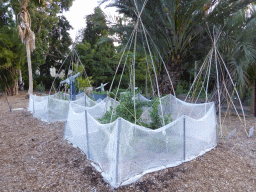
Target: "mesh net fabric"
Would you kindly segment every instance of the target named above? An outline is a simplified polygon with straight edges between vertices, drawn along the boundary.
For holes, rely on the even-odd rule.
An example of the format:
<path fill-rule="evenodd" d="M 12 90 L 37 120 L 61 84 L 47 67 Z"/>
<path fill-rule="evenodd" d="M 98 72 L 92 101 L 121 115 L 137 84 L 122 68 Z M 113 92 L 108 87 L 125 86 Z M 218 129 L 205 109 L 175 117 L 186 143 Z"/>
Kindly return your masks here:
<path fill-rule="evenodd" d="M 71 105 L 71 109 L 69 113 L 65 130 L 65 138 L 78 147 L 86 154 L 89 159 L 96 163 L 94 165 L 101 173 L 104 179 L 114 187 L 129 184 L 135 181 L 143 175 L 147 173 L 178 165 L 184 162 L 188 161 L 201 155 L 215 147 L 217 143 L 216 136 L 216 116 L 214 103 L 200 104 L 189 104 L 177 99 L 171 95 L 169 95 L 161 99 L 162 108 L 165 114 L 171 114 L 174 121 L 158 129 L 153 130 L 133 124 L 121 118 L 119 118 L 110 124 L 101 124 L 95 119 L 94 114 L 90 112 L 89 108 L 83 108 L 76 105 Z"/>
<path fill-rule="evenodd" d="M 158 108 L 159 115 L 163 114 L 171 116 L 172 122 L 162 127 L 155 130 L 133 124 L 119 117 L 114 122 L 107 124 L 100 124 L 97 119 L 103 116 L 106 110 L 119 105 L 119 103 L 113 99 L 109 98 L 96 102 L 84 95 L 84 96 L 74 101 L 68 101 L 59 99 L 54 96 L 44 97 L 31 96 L 28 110 L 32 112 L 35 116 L 44 120 L 48 118 L 52 120 L 62 119 L 66 119 L 64 138 L 74 145 L 74 147 L 79 147 L 86 155 L 88 159 L 92 160 L 96 169 L 100 171 L 104 179 L 113 187 L 129 184 L 135 181 L 143 175 L 147 173 L 178 165 L 197 157 L 214 148 L 217 144 L 217 123 L 214 103 L 196 104 L 187 103 L 180 100 L 171 95 L 168 95 L 162 98 Z M 143 116 L 148 116 L 147 112 L 151 109 L 145 106 Z M 51 114 L 58 114 L 58 117 L 53 118 Z"/>
<path fill-rule="evenodd" d="M 33 115 L 33 116 L 47 122 L 66 121 L 67 119 L 68 112 L 70 103 L 75 104 L 79 106 L 86 106 L 86 110 L 90 111 L 94 117 L 95 119 L 99 118 L 104 115 L 106 107 L 106 100 L 100 102 L 98 101 L 94 101 L 89 97 L 83 93 L 76 95 L 76 100 L 72 101 L 69 101 L 69 94 L 68 94 L 61 92 L 55 93 L 57 94 L 46 96 L 42 96 L 30 95 L 29 102 L 28 111 L 34 114 Z M 110 99 L 110 105 L 116 103 Z"/>

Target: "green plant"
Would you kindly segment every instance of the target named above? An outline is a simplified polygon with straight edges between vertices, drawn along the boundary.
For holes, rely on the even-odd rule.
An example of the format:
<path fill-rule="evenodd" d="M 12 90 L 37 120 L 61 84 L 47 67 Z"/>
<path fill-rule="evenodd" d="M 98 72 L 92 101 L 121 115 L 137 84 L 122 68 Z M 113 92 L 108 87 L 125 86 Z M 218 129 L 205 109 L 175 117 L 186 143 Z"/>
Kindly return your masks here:
<path fill-rule="evenodd" d="M 86 88 L 90 87 L 93 82 L 92 77 L 84 78 L 82 76 L 78 76 L 80 77 L 76 78 L 76 82 L 75 83 L 76 87 L 76 91 L 83 90 L 81 91 L 86 91 Z"/>
<path fill-rule="evenodd" d="M 101 123 L 109 123 L 116 120 L 119 116 L 126 120 L 132 123 L 135 123 L 135 114 L 136 116 L 136 123 L 141 125 L 142 126 L 147 127 L 151 129 L 156 129 L 162 126 L 163 126 L 161 117 L 159 114 L 159 105 L 160 103 L 159 98 L 153 98 L 151 102 L 145 102 L 139 101 L 137 98 L 135 101 L 135 106 L 136 114 L 134 110 L 134 106 L 133 93 L 131 92 L 126 92 L 120 96 L 120 105 L 117 106 L 116 109 L 110 107 L 110 111 L 107 111 L 103 117 L 99 119 Z M 150 107 L 153 109 L 149 111 L 151 122 L 150 124 L 141 121 L 137 121 L 139 120 L 141 116 L 143 111 L 143 107 Z M 167 115 L 165 115 L 164 120 L 166 125 L 172 121 L 171 116 L 171 114 Z M 112 115 L 112 120 L 111 118 Z"/>
<path fill-rule="evenodd" d="M 165 125 L 170 124 L 168 123 L 172 122 L 171 113 L 168 115 L 167 115 L 164 117 Z"/>
<path fill-rule="evenodd" d="M 182 81 L 178 83 L 175 91 L 176 95 L 178 95 L 183 94 L 188 92 L 187 86 L 185 82 L 183 81 Z"/>
<path fill-rule="evenodd" d="M 121 93 L 124 93 L 128 90 L 126 89 L 118 89 L 118 93 L 116 89 L 112 89 L 114 90 L 112 91 L 115 96 L 117 93 L 117 98 L 120 98 Z"/>
<path fill-rule="evenodd" d="M 42 92 L 40 93 L 45 92 L 45 86 L 42 81 L 41 81 L 39 85 L 37 86 L 36 91 L 40 92 Z"/>
<path fill-rule="evenodd" d="M 119 117 L 121 117 L 126 120 L 130 122 L 135 123 L 135 115 L 134 106 L 133 93 L 129 92 L 128 92 L 120 96 L 120 104 L 114 109 L 115 108 L 111 108 L 111 110 L 106 112 L 104 116 L 100 119 L 100 122 L 105 123 L 109 123 L 111 120 L 111 114 L 112 116 L 112 121 L 116 120 Z M 136 98 L 135 102 L 136 118 L 137 119 L 139 119 L 143 111 L 142 108 L 147 103 L 139 101 Z M 112 114 L 113 112 L 113 116 Z"/>
<path fill-rule="evenodd" d="M 69 96 L 64 95 L 64 92 L 62 91 L 60 93 L 59 91 L 56 95 L 56 98 L 63 100 L 69 100 Z"/>
<path fill-rule="evenodd" d="M 91 100 L 95 101 L 95 99 L 91 96 L 93 95 L 88 95 L 88 96 Z"/>
<path fill-rule="evenodd" d="M 34 75 L 34 82 L 42 82 L 44 84 L 45 88 L 45 90 L 50 90 L 52 86 L 58 87 L 61 80 L 61 78 L 57 77 L 55 79 L 55 77 L 40 75 Z M 28 79 L 24 77 L 25 85 L 27 81 L 28 84 Z M 37 84 L 34 84 L 34 87 L 37 87 Z M 53 83 L 54 81 L 54 85 Z"/>
<path fill-rule="evenodd" d="M 151 119 L 152 122 L 150 123 L 149 128 L 154 129 L 156 129 L 162 126 L 162 121 L 159 115 L 158 111 L 158 107 L 160 103 L 159 100 L 159 98 L 156 98 L 156 97 L 152 99 L 152 109 L 153 110 L 149 111 Z"/>

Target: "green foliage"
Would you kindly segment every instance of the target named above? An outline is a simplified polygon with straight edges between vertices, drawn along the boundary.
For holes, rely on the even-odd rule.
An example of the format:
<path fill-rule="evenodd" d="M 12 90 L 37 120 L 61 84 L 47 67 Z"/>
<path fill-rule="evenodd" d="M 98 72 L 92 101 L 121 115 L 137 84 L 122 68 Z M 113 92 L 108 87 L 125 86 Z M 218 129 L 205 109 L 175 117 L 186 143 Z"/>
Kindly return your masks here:
<path fill-rule="evenodd" d="M 90 87 L 90 86 L 93 82 L 92 77 L 84 78 L 80 76 L 77 78 L 76 77 L 76 81 L 75 83 L 76 87 L 76 91 L 83 90 L 81 91 L 86 91 L 86 88 L 89 87 Z"/>
<path fill-rule="evenodd" d="M 115 49 L 112 41 L 99 42 L 101 38 L 108 36 L 109 32 L 109 29 L 106 22 L 106 18 L 102 10 L 98 7 L 94 9 L 94 13 L 86 17 L 86 22 L 87 26 L 83 32 L 83 38 L 81 42 L 75 47 L 80 57 L 81 62 L 83 63 L 88 76 L 91 76 L 94 82 L 93 83 L 94 86 L 98 86 L 102 83 L 112 82 L 111 81 L 113 77 L 115 68 L 116 68 L 117 61 L 115 57 Z"/>
<path fill-rule="evenodd" d="M 8 3 L 3 3 L 3 1 L 0 1 L 0 83 L 0 89 L 4 91 L 8 91 L 9 88 L 14 85 L 14 81 L 18 79 L 18 69 L 21 69 L 21 67 L 25 62 L 25 54 L 24 47 L 20 40 L 18 36 L 18 33 L 13 20 L 11 11 L 9 10 L 10 6 Z"/>
<path fill-rule="evenodd" d="M 38 68 L 41 75 L 50 76 L 50 67 L 55 67 L 58 69 L 62 63 L 61 62 L 66 56 L 69 52 L 69 47 L 72 43 L 68 31 L 68 30 L 72 28 L 64 16 L 59 16 L 59 13 L 63 12 L 63 10 L 69 10 L 69 8 L 72 4 L 73 0 L 53 0 L 49 3 L 45 4 L 46 0 L 41 0 L 41 2 L 37 0 L 28 1 L 28 9 L 31 19 L 31 30 L 35 33 L 36 39 L 36 48 L 31 55 L 33 75 Z M 20 1 L 10 0 L 12 1 L 8 1 L 10 8 L 13 12 L 11 14 L 11 18 L 16 16 L 21 10 Z M 28 75 L 27 70 L 27 66 L 22 66 L 22 72 L 24 79 L 28 79 L 26 76 Z M 29 85 L 25 82 L 25 88 Z M 47 86 L 43 80 L 47 90 L 48 85 Z M 26 51 L 24 47 L 24 54 Z M 15 30 L 17 34 L 19 33 Z"/>
<path fill-rule="evenodd" d="M 156 98 L 156 97 L 152 99 L 152 110 L 148 112 L 150 112 L 151 121 L 153 121 L 150 124 L 149 128 L 154 129 L 156 129 L 162 126 L 162 120 L 159 115 L 158 111 L 158 107 L 160 103 L 159 100 L 159 98 Z"/>
<path fill-rule="evenodd" d="M 106 113 L 100 120 L 101 123 L 109 123 L 111 120 L 111 114 L 113 113 L 112 121 L 116 120 L 118 117 L 122 117 L 124 119 L 133 123 L 135 123 L 135 116 L 134 105 L 134 101 L 132 100 L 133 94 L 134 93 L 128 92 L 120 96 L 120 105 L 117 106 L 115 110 L 112 107 L 111 110 L 106 112 Z M 142 112 L 142 107 L 146 105 L 145 104 L 144 102 L 140 102 L 137 100 L 135 100 L 136 119 L 138 119 L 141 115 L 143 111 Z"/>
<path fill-rule="evenodd" d="M 69 100 L 69 96 L 64 95 L 64 93 L 65 92 L 61 91 L 56 94 L 56 98 L 58 98 L 62 100 Z"/>
<path fill-rule="evenodd" d="M 58 87 L 61 80 L 59 77 L 55 78 L 55 77 L 48 76 L 44 76 L 40 75 L 41 76 L 36 75 L 35 77 L 34 75 L 34 83 L 37 82 L 43 82 L 41 83 L 45 86 L 45 90 L 50 90 L 52 86 L 53 81 L 54 83 L 53 87 L 54 85 L 56 89 Z M 28 79 L 24 78 L 24 81 L 26 85 L 29 85 L 25 82 L 27 82 L 27 80 Z M 37 85 L 34 86 L 37 87 Z"/>
<path fill-rule="evenodd" d="M 63 62 L 65 57 L 69 54 L 70 50 L 69 48 L 72 43 L 72 41 L 68 32 L 72 27 L 64 16 L 62 16 L 57 18 L 56 22 L 55 19 L 51 29 L 47 29 L 49 30 L 48 39 L 49 39 L 48 44 L 50 44 L 46 47 L 47 49 L 46 59 L 41 62 L 40 65 L 40 74 L 49 76 L 50 74 L 50 70 L 48 70 L 52 67 L 56 67 L 56 70 L 60 70 L 59 69 Z M 67 69 L 69 65 L 67 65 L 68 61 L 62 67 L 62 69 Z M 38 44 L 40 43 L 44 44 L 46 42 L 39 42 L 38 40 Z"/>
<path fill-rule="evenodd" d="M 93 14 L 87 16 L 86 18 L 86 22 L 87 26 L 83 33 L 84 39 L 85 40 L 92 45 L 94 45 L 98 43 L 100 39 L 101 36 L 104 36 L 108 34 L 108 28 L 106 24 L 106 17 L 100 7 L 96 7 Z"/>
<path fill-rule="evenodd" d="M 124 89 L 118 89 L 118 94 L 116 89 L 112 89 L 114 90 L 112 91 L 114 95 L 118 95 L 115 97 L 120 98 L 121 93 L 124 93 L 128 90 Z"/>
<path fill-rule="evenodd" d="M 160 108 L 159 106 L 160 104 L 159 98 L 155 97 L 151 100 L 151 104 L 152 110 L 149 111 L 151 120 L 151 122 L 149 126 L 149 128 L 154 129 L 156 129 L 162 126 L 163 126 L 163 118 L 161 114 L 160 116 L 161 111 L 159 114 Z M 164 115 L 164 121 L 165 125 L 170 123 L 171 122 L 172 122 L 171 114 L 167 115 Z"/>
<path fill-rule="evenodd" d="M 136 118 L 137 122 L 136 123 L 149 128 L 152 129 L 156 129 L 163 126 L 162 122 L 164 122 L 159 114 L 159 105 L 160 103 L 158 98 L 153 98 L 151 102 L 143 102 L 136 99 L 135 102 Z M 126 120 L 132 123 L 135 123 L 135 115 L 134 106 L 133 93 L 131 92 L 125 92 L 127 93 L 121 95 L 120 98 L 120 105 L 118 105 L 115 110 L 111 107 L 110 111 L 107 111 L 104 116 L 100 119 L 98 120 L 102 123 L 109 123 L 116 120 L 119 116 Z M 141 116 L 143 111 L 143 107 L 150 107 L 153 109 L 149 111 L 151 122 L 149 125 L 147 123 L 140 121 L 142 120 L 138 120 Z M 171 117 L 171 113 L 170 115 L 166 115 L 164 118 L 165 124 L 167 124 L 171 122 L 172 121 Z M 111 116 L 112 114 L 112 118 L 111 120 Z"/>
<path fill-rule="evenodd" d="M 183 94 L 188 92 L 188 86 L 186 85 L 187 83 L 183 81 L 180 81 L 177 85 L 175 92 L 177 96 L 178 95 Z"/>
<path fill-rule="evenodd" d="M 36 87 L 36 91 L 41 92 L 41 93 L 45 92 L 45 86 L 42 81 L 41 81 L 39 85 Z"/>
<path fill-rule="evenodd" d="M 145 27 L 158 47 L 159 51 L 166 62 L 167 68 L 171 75 L 175 77 L 173 82 L 176 89 L 176 82 L 179 82 L 180 75 L 182 71 L 194 71 L 195 60 L 202 64 L 212 45 L 212 41 L 207 32 L 208 26 L 211 33 L 215 27 L 222 29 L 222 32 L 217 43 L 218 48 L 232 75 L 240 90 L 243 90 L 246 84 L 246 73 L 248 66 L 255 64 L 256 49 L 255 45 L 256 23 L 256 16 L 255 9 L 250 9 L 252 1 L 243 0 L 239 1 L 235 0 L 218 1 L 210 0 L 201 0 L 191 1 L 183 0 L 179 1 L 175 0 L 157 0 L 147 2 L 146 6 L 142 13 L 141 18 Z M 120 38 L 122 43 L 121 47 L 124 47 L 132 32 L 137 19 L 136 8 L 133 1 L 119 0 L 103 0 L 100 2 L 110 2 L 109 6 L 116 7 L 119 13 L 124 14 L 124 17 L 119 19 L 116 25 L 113 26 Z M 159 75 L 159 85 L 163 85 L 159 90 L 169 91 L 172 89 L 168 78 L 165 77 L 166 72 L 161 62 L 156 62 L 157 71 Z M 139 11 L 142 9 L 144 0 L 136 0 L 136 5 Z M 210 85 L 215 84 L 217 78 L 210 77 Z M 152 50 L 154 57 L 157 61 L 158 53 L 153 48 Z M 138 32 L 138 44 L 142 44 L 141 38 L 141 34 Z M 214 73 L 214 66 L 211 72 Z"/>
<path fill-rule="evenodd" d="M 80 72 L 81 75 L 77 77 L 75 83 L 77 93 L 79 91 L 86 91 L 86 90 L 89 86 L 90 88 L 93 83 L 92 77 L 87 77 L 84 73 L 84 66 L 80 65 L 78 66 L 75 64 L 73 64 L 74 68 L 75 73 L 76 72 Z"/>

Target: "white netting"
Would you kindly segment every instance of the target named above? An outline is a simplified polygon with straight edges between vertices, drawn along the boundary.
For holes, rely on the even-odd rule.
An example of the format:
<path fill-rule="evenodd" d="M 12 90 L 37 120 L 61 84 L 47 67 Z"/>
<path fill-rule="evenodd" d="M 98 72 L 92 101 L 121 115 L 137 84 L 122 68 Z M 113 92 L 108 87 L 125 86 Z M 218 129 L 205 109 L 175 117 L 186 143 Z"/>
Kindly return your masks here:
<path fill-rule="evenodd" d="M 59 92 L 54 95 L 46 96 L 41 97 L 43 96 L 30 95 L 28 110 L 29 112 L 33 113 L 33 116 L 47 122 L 66 121 L 67 119 L 68 112 L 69 108 L 69 104 L 72 104 L 72 106 L 76 105 L 79 107 L 84 106 L 87 111 L 96 119 L 100 118 L 105 114 L 106 110 L 110 110 L 110 106 L 114 107 L 120 103 L 116 101 L 111 98 L 102 100 L 94 101 L 88 97 L 88 96 L 83 93 L 76 95 L 76 100 L 72 101 L 69 101 L 69 95 L 65 93 Z"/>
<path fill-rule="evenodd" d="M 146 102 L 150 102 L 152 100 L 148 99 L 142 95 L 140 94 L 138 94 L 138 100 Z"/>
<path fill-rule="evenodd" d="M 207 152 L 217 145 L 217 127 L 215 107 L 214 103 L 198 104 L 187 103 L 180 100 L 171 95 L 168 95 L 160 99 L 161 101 L 158 107 L 159 116 L 170 116 L 173 121 L 165 126 L 154 130 L 133 124 L 121 118 L 119 118 L 113 122 L 108 124 L 102 124 L 98 121 L 110 107 L 116 108 L 120 103 L 111 98 L 107 98 L 97 102 L 92 100 L 84 94 L 80 94 L 77 100 L 73 101 L 65 100 L 69 96 L 60 92 L 54 95 L 41 97 L 30 95 L 28 111 L 32 112 L 34 116 L 46 122 L 61 121 L 66 121 L 64 137 L 76 147 L 79 147 L 87 156 L 87 158 L 95 162 L 94 166 L 100 171 L 105 180 L 115 187 L 128 184 L 133 182 L 143 175 L 150 172 L 179 165 L 183 162 L 188 161 Z M 141 119 L 146 122 L 145 118 L 149 118 L 149 111 L 153 109 L 150 107 L 144 107 Z M 140 95 L 143 101 L 151 102 Z"/>
<path fill-rule="evenodd" d="M 104 100 L 92 107 L 85 107 L 74 103 L 70 103 L 64 138 L 71 142 L 75 146 L 80 148 L 87 156 L 91 160 L 96 163 L 94 165 L 101 173 L 105 180 L 115 187 L 128 184 L 133 182 L 143 175 L 150 172 L 179 165 L 183 162 L 188 161 L 214 148 L 217 144 L 216 125 L 217 127 L 215 108 L 214 103 L 198 104 L 190 104 L 177 99 L 171 95 L 161 98 L 162 107 L 164 114 L 171 115 L 172 122 L 158 129 L 154 130 L 133 124 L 121 118 L 120 118 L 109 124 L 101 124 L 95 119 L 103 115 L 102 111 L 105 111 L 103 105 L 108 100 Z M 119 104 L 115 100 L 110 100 L 109 104 Z M 145 108 L 146 113 L 149 108 Z"/>
<path fill-rule="evenodd" d="M 145 102 L 149 102 L 152 100 L 148 99 L 142 95 L 141 94 L 137 94 L 136 99 L 140 100 L 139 101 Z M 134 100 L 134 97 L 131 99 Z"/>

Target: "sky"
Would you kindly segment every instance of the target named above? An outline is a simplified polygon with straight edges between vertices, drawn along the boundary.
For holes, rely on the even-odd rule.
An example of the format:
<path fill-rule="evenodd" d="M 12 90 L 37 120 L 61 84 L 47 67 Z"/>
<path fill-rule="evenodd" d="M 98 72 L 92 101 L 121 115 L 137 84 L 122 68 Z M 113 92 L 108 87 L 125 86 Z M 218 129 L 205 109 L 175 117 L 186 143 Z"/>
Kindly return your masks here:
<path fill-rule="evenodd" d="M 95 7 L 98 6 L 97 0 L 74 0 L 72 6 L 68 12 L 64 12 L 64 15 L 70 23 L 71 25 L 74 29 L 69 31 L 70 34 L 73 41 L 75 40 L 76 35 L 77 35 L 79 30 L 85 27 L 86 25 L 85 17 L 88 15 L 93 13 Z M 109 15 L 116 15 L 118 14 L 114 11 L 117 9 L 113 8 L 105 8 L 107 4 L 103 4 L 101 7 L 105 14 Z"/>

